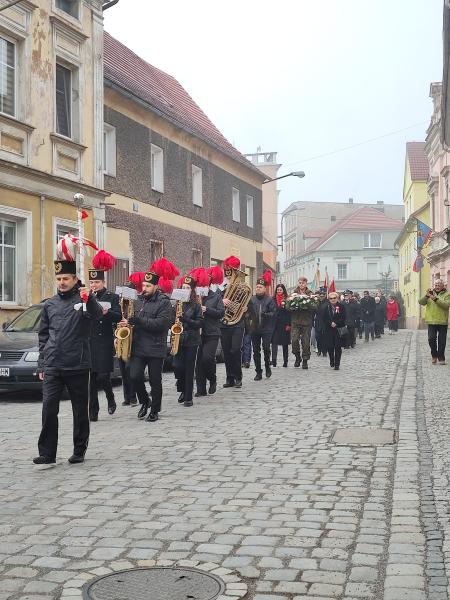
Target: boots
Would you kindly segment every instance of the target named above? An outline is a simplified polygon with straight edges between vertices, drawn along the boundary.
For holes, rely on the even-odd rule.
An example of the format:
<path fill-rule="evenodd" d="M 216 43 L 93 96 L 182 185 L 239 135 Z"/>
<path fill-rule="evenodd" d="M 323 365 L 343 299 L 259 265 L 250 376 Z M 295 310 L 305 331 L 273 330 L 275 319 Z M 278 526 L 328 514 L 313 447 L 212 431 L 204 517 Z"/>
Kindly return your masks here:
<path fill-rule="evenodd" d="M 302 365 L 302 369 L 307 370 L 308 368 L 308 361 L 305 359 L 304 358 Z"/>
<path fill-rule="evenodd" d="M 301 363 L 301 358 L 299 353 L 296 353 L 295 355 L 296 359 L 294 365 L 294 367 L 300 367 Z"/>
<path fill-rule="evenodd" d="M 147 413 L 148 408 L 148 404 L 147 403 L 143 403 L 138 413 L 138 419 L 142 420 L 143 419 L 144 419 Z"/>
<path fill-rule="evenodd" d="M 272 372 L 270 366 L 266 366 L 265 368 L 265 372 L 266 378 L 270 378 L 272 376 Z"/>

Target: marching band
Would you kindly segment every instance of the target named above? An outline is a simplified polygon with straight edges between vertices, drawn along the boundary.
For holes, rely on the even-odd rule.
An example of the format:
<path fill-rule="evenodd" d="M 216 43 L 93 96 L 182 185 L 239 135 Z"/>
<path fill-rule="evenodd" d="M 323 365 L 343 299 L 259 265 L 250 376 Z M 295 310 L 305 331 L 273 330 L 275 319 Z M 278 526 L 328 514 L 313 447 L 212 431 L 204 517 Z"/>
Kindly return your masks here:
<path fill-rule="evenodd" d="M 238 258 L 232 255 L 223 261 L 223 267 L 195 268 L 180 278 L 174 290 L 174 282 L 180 271 L 165 258 L 155 261 L 146 272 L 131 273 L 126 283 L 112 292 L 105 287 L 106 272 L 113 267 L 116 258 L 101 250 L 94 256 L 89 274 L 89 288 L 85 288 L 77 278 L 76 256 L 67 252 L 68 239 L 62 260 L 55 261 L 57 294 L 45 302 L 39 336 L 41 377 L 43 381 L 43 426 L 39 441 L 39 456 L 33 460 L 37 464 L 55 463 L 58 434 L 58 409 L 63 387 L 67 386 L 73 407 L 74 423 L 74 453 L 69 462 L 83 462 L 89 439 L 89 422 L 97 422 L 99 410 L 98 389 L 103 388 L 106 395 L 109 416 L 117 410 L 111 380 L 114 356 L 119 360 L 124 394 L 124 405 L 140 405 L 138 419 L 156 423 L 162 407 L 163 390 L 162 375 L 164 363 L 168 356 L 168 342 L 180 405 L 192 408 L 195 398 L 211 395 L 217 392 L 216 354 L 220 340 L 225 363 L 226 377 L 223 388 L 242 388 L 242 363 L 249 360 L 242 355 L 244 333 L 249 331 L 257 381 L 272 376 L 271 367 L 277 365 L 278 345 L 283 348 L 283 366 L 287 367 L 290 341 L 297 366 L 307 370 L 311 349 L 311 331 L 315 317 L 319 352 L 330 354 L 330 365 L 338 370 L 341 356 L 341 333 L 348 325 L 350 333 L 348 344 L 354 345 L 357 323 L 350 323 L 346 315 L 346 303 L 339 303 L 337 293 L 328 302 L 324 293 L 316 295 L 309 289 L 305 278 L 300 278 L 298 287 L 290 297 L 281 283 L 271 296 L 272 277 L 268 270 L 258 279 L 253 296 Z M 149 394 L 145 379 L 146 373 L 150 390 Z"/>

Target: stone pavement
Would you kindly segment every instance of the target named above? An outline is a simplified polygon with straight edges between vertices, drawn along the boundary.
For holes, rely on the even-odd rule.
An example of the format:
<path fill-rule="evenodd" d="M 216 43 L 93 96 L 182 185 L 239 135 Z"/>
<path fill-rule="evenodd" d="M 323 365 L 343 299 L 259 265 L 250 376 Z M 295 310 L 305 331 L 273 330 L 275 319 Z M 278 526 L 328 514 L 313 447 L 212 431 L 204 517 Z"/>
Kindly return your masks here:
<path fill-rule="evenodd" d="M 0 402 L 0 600 L 43 600 L 80 597 L 79 587 L 92 576 L 135 566 L 185 564 L 213 570 L 230 582 L 224 597 L 237 600 L 248 588 L 248 600 L 319 600 L 332 599 L 439 600 L 447 598 L 450 567 L 450 532 L 448 484 L 450 461 L 450 427 L 448 414 L 450 367 L 431 366 L 424 332 L 403 332 L 344 352 L 341 371 L 330 370 L 327 359 L 313 356 L 309 370 L 276 368 L 272 379 L 253 383 L 253 371 L 246 371 L 243 390 L 220 390 L 215 396 L 200 399 L 191 410 L 177 404 L 172 373 L 166 374 L 162 417 L 156 424 L 137 421 L 137 410 L 120 406 L 114 417 L 107 416 L 104 403 L 99 422 L 93 424 L 88 456 L 84 465 L 69 465 L 71 429 L 70 403 L 61 403 L 60 444 L 57 466 L 43 470 L 32 465 L 40 423 L 40 403 Z M 398 433 L 397 444 L 378 446 L 337 445 L 332 439 L 335 430 L 352 427 L 394 428 Z"/>

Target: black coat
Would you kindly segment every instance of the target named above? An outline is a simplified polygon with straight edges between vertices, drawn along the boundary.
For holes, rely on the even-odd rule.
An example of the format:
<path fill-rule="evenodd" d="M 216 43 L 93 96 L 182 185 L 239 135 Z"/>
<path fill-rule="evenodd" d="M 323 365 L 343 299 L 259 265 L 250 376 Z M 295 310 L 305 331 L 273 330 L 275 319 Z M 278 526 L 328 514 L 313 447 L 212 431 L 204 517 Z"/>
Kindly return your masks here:
<path fill-rule="evenodd" d="M 347 303 L 344 303 L 346 312 L 346 326 L 357 327 L 360 321 L 361 315 L 360 307 L 359 303 L 355 300 L 351 300 Z"/>
<path fill-rule="evenodd" d="M 119 302 L 119 296 L 104 288 L 104 289 L 96 293 L 95 296 L 98 302 L 107 302 L 111 304 L 111 308 L 97 320 L 93 321 L 90 345 L 91 349 L 91 371 L 101 373 L 108 373 L 113 371 L 113 358 L 115 353 L 114 344 L 114 332 L 116 325 L 121 319 L 121 310 Z"/>
<path fill-rule="evenodd" d="M 186 347 L 198 346 L 201 342 L 200 330 L 204 323 L 204 321 L 200 304 L 196 303 L 187 302 L 183 304 L 183 312 L 180 320 L 183 326 L 183 332 L 180 338 L 180 345 Z"/>
<path fill-rule="evenodd" d="M 135 356 L 143 358 L 165 358 L 167 354 L 167 336 L 168 330 L 173 322 L 173 311 L 169 297 L 157 289 L 154 295 L 149 297 L 142 295 L 138 297 L 134 304 L 134 316 L 129 319 L 129 323 L 134 326 L 131 356 Z"/>
<path fill-rule="evenodd" d="M 215 337 L 219 338 L 221 333 L 220 324 L 225 312 L 222 295 L 219 291 L 213 292 L 210 290 L 207 296 L 202 299 L 202 303 L 206 310 L 203 316 L 204 319 L 202 327 L 202 338 L 210 337 L 209 338 Z"/>
<path fill-rule="evenodd" d="M 276 309 L 277 309 L 275 301 L 272 296 L 265 295 L 260 297 L 255 294 L 250 300 L 248 307 L 249 318 L 250 320 L 250 333 L 263 334 L 272 333 L 274 328 Z"/>
<path fill-rule="evenodd" d="M 333 313 L 333 308 L 330 302 L 326 302 L 323 311 L 323 338 L 322 345 L 328 348 L 332 348 L 339 345 L 343 345 L 345 339 L 341 338 L 338 333 L 338 328 L 344 327 L 346 324 L 346 307 L 344 303 L 338 302 L 335 306 L 337 311 Z M 336 327 L 332 327 L 333 321 L 336 325 Z"/>
<path fill-rule="evenodd" d="M 328 304 L 328 300 L 324 300 L 320 302 L 320 303 L 315 314 L 314 321 L 314 327 L 316 332 L 322 333 L 324 329 L 324 314 L 327 309 Z"/>
<path fill-rule="evenodd" d="M 369 296 L 370 297 L 363 297 L 360 302 L 361 318 L 362 322 L 370 323 L 375 321 L 375 310 L 376 306 L 375 299 Z"/>
<path fill-rule="evenodd" d="M 376 325 L 381 327 L 385 324 L 386 318 L 386 305 L 381 301 L 378 303 L 376 303 L 375 312 L 375 323 Z"/>
<path fill-rule="evenodd" d="M 78 284 L 68 292 L 59 292 L 51 298 L 45 301 L 42 311 L 38 336 L 39 342 L 39 368 L 46 373 L 75 370 L 84 371 L 90 369 L 91 365 L 90 349 L 89 342 L 92 320 L 101 316 L 102 311 L 100 306 L 92 294 L 90 294 L 86 304 L 87 311 L 83 311 Z"/>
<path fill-rule="evenodd" d="M 276 312 L 274 320 L 274 329 L 272 337 L 272 343 L 276 345 L 285 346 L 291 344 L 291 335 L 290 331 L 291 323 L 291 312 L 282 306 L 276 306 Z"/>

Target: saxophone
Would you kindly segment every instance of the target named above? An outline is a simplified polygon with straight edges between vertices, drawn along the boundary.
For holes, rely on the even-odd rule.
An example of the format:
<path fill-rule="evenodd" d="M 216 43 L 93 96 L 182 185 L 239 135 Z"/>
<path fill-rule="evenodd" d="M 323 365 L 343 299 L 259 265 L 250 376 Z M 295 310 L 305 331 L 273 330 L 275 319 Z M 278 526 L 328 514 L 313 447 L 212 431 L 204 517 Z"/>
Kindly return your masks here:
<path fill-rule="evenodd" d="M 171 328 L 171 349 L 170 354 L 173 356 L 178 353 L 181 334 L 183 333 L 183 326 L 180 319 L 182 315 L 183 309 L 183 302 L 179 300 L 176 304 L 175 321 Z"/>
<path fill-rule="evenodd" d="M 124 361 L 130 360 L 133 335 L 133 327 L 129 325 L 123 326 L 117 325 L 115 332 L 115 344 L 116 354 L 118 358 Z M 134 301 L 130 299 L 121 298 L 120 301 L 121 310 L 123 319 L 128 319 L 132 317 L 134 313 Z"/>
<path fill-rule="evenodd" d="M 225 290 L 223 298 L 228 299 L 233 303 L 225 308 L 225 314 L 222 320 L 222 324 L 232 326 L 239 322 L 246 311 L 248 303 L 252 295 L 251 287 L 245 282 L 245 272 L 237 269 L 229 270 L 225 270 L 225 274 L 229 279 L 229 283 Z"/>

